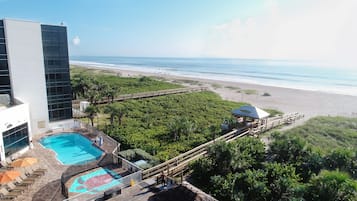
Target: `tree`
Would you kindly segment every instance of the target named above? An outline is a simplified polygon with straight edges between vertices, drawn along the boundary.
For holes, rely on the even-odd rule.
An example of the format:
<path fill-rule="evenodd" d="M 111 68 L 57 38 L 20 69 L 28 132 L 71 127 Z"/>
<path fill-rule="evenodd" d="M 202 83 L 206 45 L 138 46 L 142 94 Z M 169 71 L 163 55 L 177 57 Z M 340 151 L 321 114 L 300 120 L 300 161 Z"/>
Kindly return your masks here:
<path fill-rule="evenodd" d="M 95 106 L 91 105 L 89 106 L 85 109 L 85 113 L 86 113 L 88 118 L 90 119 L 92 127 L 93 125 L 94 127 L 94 119 L 98 112 L 98 108 Z"/>
<path fill-rule="evenodd" d="M 249 169 L 241 173 L 236 174 L 236 178 L 234 183 L 233 192 L 233 200 L 242 201 L 265 201 L 269 200 L 268 197 L 270 194 L 270 190 L 269 190 L 265 171 L 260 169 L 258 170 L 251 170 Z"/>
<path fill-rule="evenodd" d="M 172 121 L 169 122 L 167 126 L 169 131 L 174 141 L 176 141 L 184 136 L 187 138 L 193 132 L 195 128 L 195 123 L 184 117 L 179 117 L 181 118 L 177 118 Z"/>
<path fill-rule="evenodd" d="M 249 169 L 241 173 L 237 173 L 233 189 L 234 200 L 241 200 L 245 201 L 256 200 L 296 200 L 304 200 L 302 199 L 304 192 L 304 186 L 298 183 L 299 177 L 295 173 L 295 169 L 291 165 L 287 165 L 276 163 L 267 163 L 264 169 L 260 169 L 256 170 Z"/>
<path fill-rule="evenodd" d="M 116 104 L 115 105 L 115 110 L 117 111 L 117 115 L 116 116 L 118 119 L 118 125 L 121 126 L 122 124 L 123 117 L 128 113 L 128 109 L 123 105 L 119 103 L 118 103 Z"/>
<path fill-rule="evenodd" d="M 208 190 L 210 182 L 210 177 L 214 175 L 215 173 L 213 169 L 213 162 L 211 159 L 207 158 L 201 158 L 190 165 L 190 170 L 191 168 L 192 172 L 190 176 L 194 183 L 195 184 L 200 187 Z"/>
<path fill-rule="evenodd" d="M 210 125 L 209 127 L 209 131 L 212 135 L 212 136 L 213 141 L 216 137 L 218 133 L 219 135 L 221 132 L 221 128 L 219 126 L 215 125 Z"/>
<path fill-rule="evenodd" d="M 111 103 L 115 102 L 114 101 L 115 96 L 118 95 L 119 91 L 120 93 L 120 88 L 117 86 L 109 86 L 111 87 L 107 90 L 106 94 L 108 99 L 110 98 L 111 99 Z"/>
<path fill-rule="evenodd" d="M 262 167 L 262 163 L 264 162 L 265 158 L 265 145 L 259 139 L 255 138 L 251 138 L 247 137 L 249 138 L 243 138 L 239 139 L 234 142 L 233 141 L 234 152 L 233 157 L 231 163 L 231 167 L 233 172 L 241 172 L 245 170 L 246 169 L 252 168 L 257 169 Z"/>
<path fill-rule="evenodd" d="M 317 201 L 353 201 L 357 200 L 357 182 L 351 179 L 347 173 L 336 171 L 331 171 L 324 170 L 316 177 L 312 178 L 307 189 L 307 193 L 304 196 L 306 200 Z"/>
<path fill-rule="evenodd" d="M 268 152 L 269 159 L 273 161 L 280 163 L 284 163 L 293 165 L 296 169 L 296 173 L 301 176 L 301 177 L 305 182 L 309 180 L 312 174 L 318 174 L 322 166 L 322 159 L 321 155 L 312 151 L 310 147 L 308 147 L 307 143 L 298 137 L 291 137 L 275 133 L 274 136 L 274 141 L 270 145 Z"/>
<path fill-rule="evenodd" d="M 117 114 L 118 113 L 117 108 L 114 104 L 109 104 L 105 105 L 104 109 L 104 113 L 105 113 L 110 115 L 110 124 L 113 125 L 114 123 L 114 119 Z"/>
<path fill-rule="evenodd" d="M 215 175 L 210 177 L 210 190 L 209 190 L 211 195 L 221 201 L 231 201 L 233 197 L 233 188 L 235 177 L 233 174 L 228 174 L 227 176 Z"/>
<path fill-rule="evenodd" d="M 77 99 L 79 95 L 80 96 L 84 97 L 85 95 L 86 90 L 89 88 L 90 82 L 89 77 L 81 74 L 75 74 L 71 79 L 71 84 L 73 96 L 74 99 Z"/>
<path fill-rule="evenodd" d="M 268 152 L 272 160 L 281 163 L 289 163 L 289 164 L 300 160 L 307 155 L 307 152 L 311 151 L 307 146 L 306 142 L 301 139 L 302 138 L 294 137 L 289 137 L 285 135 L 275 134 L 274 136 L 274 140 L 270 145 Z"/>
<path fill-rule="evenodd" d="M 352 150 L 346 149 L 335 149 L 327 155 L 325 156 L 324 161 L 324 165 L 327 169 L 331 170 L 338 169 L 348 171 L 351 167 L 351 165 L 353 161 L 354 156 L 354 152 Z"/>
<path fill-rule="evenodd" d="M 234 146 L 232 143 L 228 143 L 221 141 L 219 141 L 208 148 L 208 154 L 207 152 L 208 158 L 212 159 L 213 164 L 213 168 L 217 175 L 218 174 L 223 175 L 228 175 L 226 174 L 231 173 L 231 164 L 234 154 Z"/>
<path fill-rule="evenodd" d="M 264 169 L 266 173 L 266 177 L 270 194 L 268 197 L 268 200 L 302 200 L 304 192 L 304 187 L 298 182 L 300 178 L 298 176 L 295 172 L 295 168 L 291 165 L 282 164 L 278 163 L 267 163 Z"/>

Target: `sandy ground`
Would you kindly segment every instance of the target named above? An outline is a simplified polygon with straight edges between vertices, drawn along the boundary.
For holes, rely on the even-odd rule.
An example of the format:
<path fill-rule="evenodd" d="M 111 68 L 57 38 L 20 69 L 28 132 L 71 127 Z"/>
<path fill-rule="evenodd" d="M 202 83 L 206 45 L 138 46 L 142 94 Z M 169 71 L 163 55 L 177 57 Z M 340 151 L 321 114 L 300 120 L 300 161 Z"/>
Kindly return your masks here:
<path fill-rule="evenodd" d="M 323 115 L 357 117 L 357 96 L 342 95 L 322 92 L 292 89 L 280 87 L 264 86 L 264 82 L 262 85 L 240 83 L 238 79 L 237 82 L 232 82 L 212 80 L 172 75 L 160 73 L 156 73 L 133 71 L 109 68 L 99 66 L 95 67 L 82 66 L 82 67 L 108 70 L 124 77 L 152 76 L 164 79 L 171 82 L 178 82 L 187 86 L 206 86 L 211 90 L 219 94 L 223 99 L 240 102 L 246 102 L 261 108 L 266 108 L 277 109 L 285 113 L 298 112 L 305 114 L 305 120 L 311 117 Z M 267 93 L 271 96 L 263 96 L 264 93 Z"/>

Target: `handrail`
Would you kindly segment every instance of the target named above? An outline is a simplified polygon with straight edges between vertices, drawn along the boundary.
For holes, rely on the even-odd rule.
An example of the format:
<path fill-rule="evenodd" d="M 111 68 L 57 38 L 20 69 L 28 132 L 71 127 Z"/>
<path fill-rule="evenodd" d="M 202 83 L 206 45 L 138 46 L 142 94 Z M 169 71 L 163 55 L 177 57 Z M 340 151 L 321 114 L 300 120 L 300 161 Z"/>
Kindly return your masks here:
<path fill-rule="evenodd" d="M 305 115 L 297 113 L 292 113 L 276 118 L 271 118 L 267 119 L 267 123 L 265 125 L 261 125 L 256 128 L 250 129 L 246 127 L 239 130 L 235 129 L 215 139 L 198 146 L 169 160 L 155 166 L 151 168 L 143 170 L 143 179 L 149 178 L 153 176 L 157 175 L 163 171 L 167 171 L 169 176 L 169 173 L 175 173 L 175 169 L 183 167 L 188 165 L 192 161 L 206 154 L 208 147 L 216 141 L 222 140 L 226 142 L 230 142 L 231 141 L 249 134 L 255 134 L 269 130 L 280 126 L 286 124 L 293 122 L 300 119 Z"/>
<path fill-rule="evenodd" d="M 117 96 L 113 101 L 115 102 L 128 100 L 131 99 L 147 98 L 151 97 L 167 95 L 173 94 L 184 93 L 189 93 L 199 91 L 205 91 L 209 89 L 206 87 L 188 87 L 184 88 L 170 89 L 154 91 L 146 92 L 142 92 L 129 94 L 125 94 Z M 103 100 L 101 100 L 97 101 L 97 104 L 104 104 L 109 102 L 111 102 L 105 99 Z M 73 100 L 72 103 L 75 104 L 79 104 L 78 101 L 79 100 Z"/>

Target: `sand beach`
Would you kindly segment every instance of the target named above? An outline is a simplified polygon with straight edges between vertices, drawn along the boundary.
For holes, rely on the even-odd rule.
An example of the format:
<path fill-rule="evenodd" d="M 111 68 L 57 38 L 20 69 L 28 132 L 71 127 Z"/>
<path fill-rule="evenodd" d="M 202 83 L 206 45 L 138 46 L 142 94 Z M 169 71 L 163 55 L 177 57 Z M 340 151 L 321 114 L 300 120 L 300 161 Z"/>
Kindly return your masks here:
<path fill-rule="evenodd" d="M 119 76 L 128 77 L 133 77 L 150 76 L 172 82 L 179 83 L 186 86 L 204 86 L 220 95 L 223 99 L 238 102 L 246 102 L 262 108 L 268 108 L 275 109 L 285 112 L 283 113 L 298 112 L 302 113 L 306 116 L 305 120 L 315 116 L 327 115 L 334 116 L 338 116 L 357 117 L 357 96 L 345 95 L 314 91 L 294 89 L 281 87 L 265 86 L 264 83 L 256 84 L 243 83 L 238 80 L 235 82 L 204 79 L 195 77 L 181 76 L 158 72 L 137 71 L 112 68 L 98 65 L 96 66 L 81 65 L 75 64 L 75 66 L 106 71 L 106 72 L 115 74 Z"/>

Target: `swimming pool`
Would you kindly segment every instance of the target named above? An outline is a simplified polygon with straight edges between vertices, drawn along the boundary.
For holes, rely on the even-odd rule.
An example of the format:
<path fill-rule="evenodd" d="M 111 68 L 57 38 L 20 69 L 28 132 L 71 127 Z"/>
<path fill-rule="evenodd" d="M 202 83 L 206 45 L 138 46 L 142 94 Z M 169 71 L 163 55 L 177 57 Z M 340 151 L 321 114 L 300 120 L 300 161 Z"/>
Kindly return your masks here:
<path fill-rule="evenodd" d="M 56 154 L 57 159 L 63 164 L 65 165 L 84 164 L 93 161 L 98 160 L 101 156 L 103 152 L 99 149 L 97 147 L 93 146 L 91 141 L 78 133 L 62 133 L 47 137 L 40 140 L 40 143 L 45 147 L 53 150 Z"/>
<path fill-rule="evenodd" d="M 98 192 L 100 192 L 113 187 L 117 185 L 121 184 L 121 176 L 117 173 L 111 170 L 104 168 L 100 168 L 90 173 L 75 178 L 73 182 L 68 189 L 69 194 L 70 193 L 83 193 L 94 194 Z"/>

